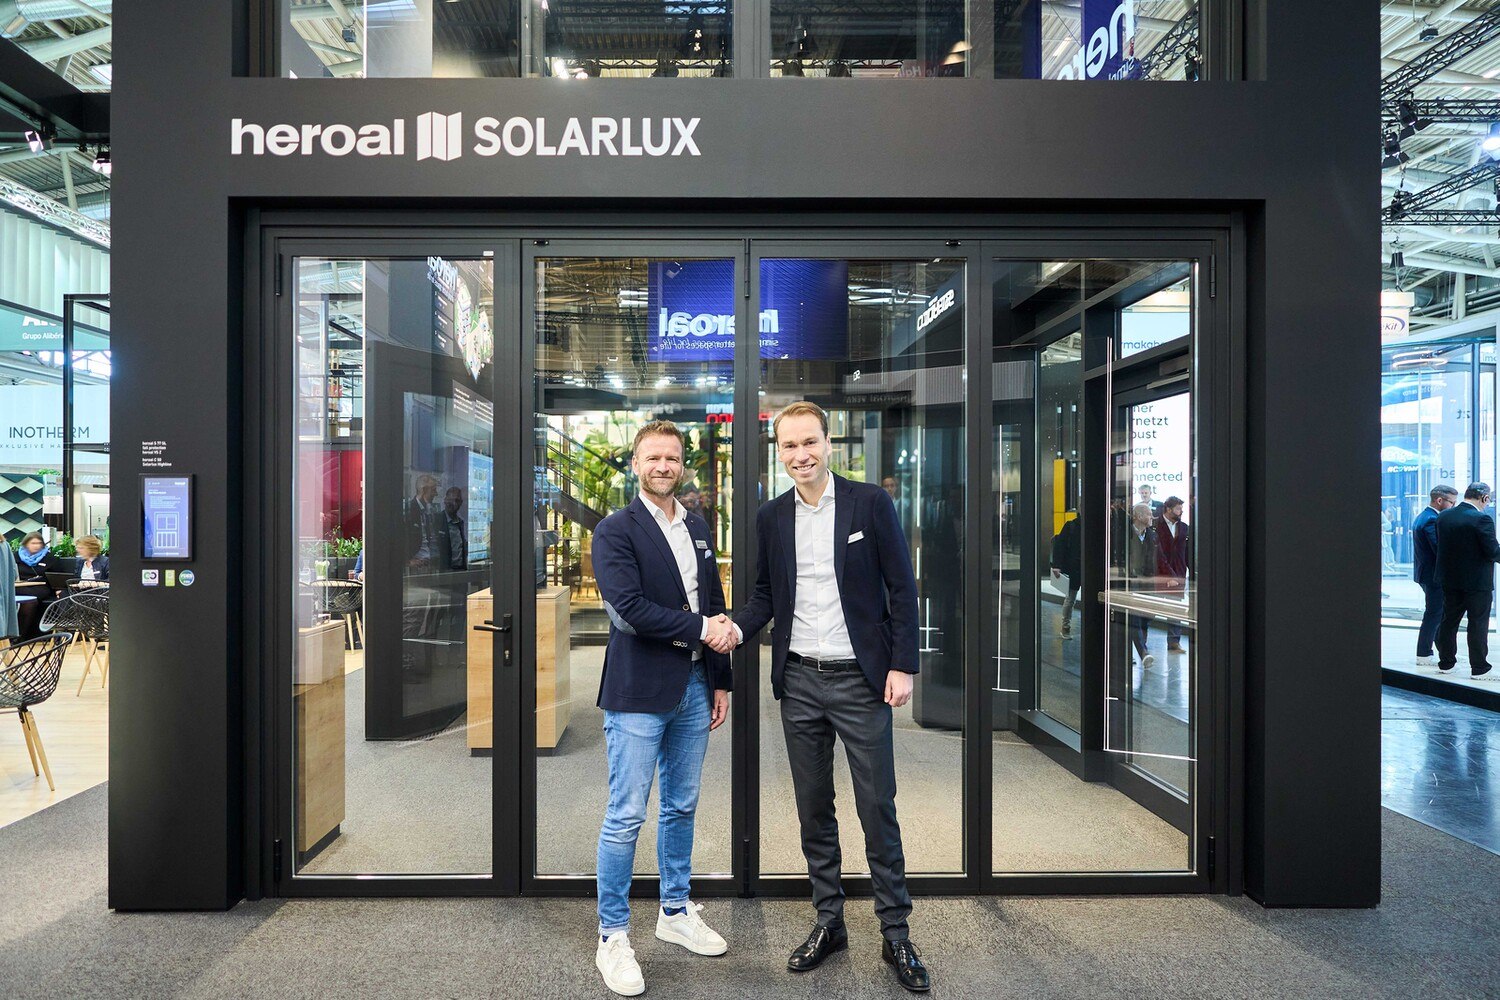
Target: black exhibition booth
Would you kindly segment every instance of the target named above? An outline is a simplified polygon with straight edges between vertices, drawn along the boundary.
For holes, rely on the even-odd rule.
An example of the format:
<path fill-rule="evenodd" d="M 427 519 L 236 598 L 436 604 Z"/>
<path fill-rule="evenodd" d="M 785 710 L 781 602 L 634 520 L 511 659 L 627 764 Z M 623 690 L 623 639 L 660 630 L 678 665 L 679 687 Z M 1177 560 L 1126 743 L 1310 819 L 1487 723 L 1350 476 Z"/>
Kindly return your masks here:
<path fill-rule="evenodd" d="M 590 531 L 633 492 L 620 437 L 632 421 L 667 415 L 688 429 L 694 496 L 713 526 L 730 595 L 754 581 L 754 509 L 782 488 L 766 418 L 794 397 L 818 400 L 834 418 L 835 468 L 888 486 L 909 536 L 922 590 L 922 672 L 897 755 L 914 893 L 1246 893 L 1268 906 L 1375 906 L 1380 896 L 1377 558 L 1364 519 L 1313 511 L 1376 495 L 1375 268 L 1376 12 L 1350 2 L 1204 1 L 1191 80 L 1006 79 L 1003 31 L 976 48 L 987 72 L 860 75 L 879 60 L 853 46 L 819 78 L 766 39 L 786 30 L 772 0 L 742 0 L 713 77 L 600 78 L 590 62 L 538 61 L 553 74 L 315 78 L 333 38 L 295 54 L 278 4 L 149 5 L 114 25 L 121 86 L 112 99 L 115 502 L 144 504 L 147 530 L 113 538 L 115 672 L 110 697 L 110 905 L 119 910 L 214 909 L 269 895 L 586 895 L 601 768 L 592 703 L 604 616 L 591 581 Z M 695 895 L 804 895 L 780 783 L 785 766 L 760 645 L 738 650 L 731 721 L 706 770 Z M 1177 493 L 1195 541 L 1185 576 L 1137 587 L 1132 541 Z M 147 558 L 155 477 L 187 483 L 191 555 Z M 1066 543 L 1081 553 L 1072 595 L 1051 573 Z M 956 4 L 983 26 L 1028 4 Z M 929 25 L 924 44 L 959 53 L 944 31 Z M 561 43 L 539 29 L 517 51 Z"/>

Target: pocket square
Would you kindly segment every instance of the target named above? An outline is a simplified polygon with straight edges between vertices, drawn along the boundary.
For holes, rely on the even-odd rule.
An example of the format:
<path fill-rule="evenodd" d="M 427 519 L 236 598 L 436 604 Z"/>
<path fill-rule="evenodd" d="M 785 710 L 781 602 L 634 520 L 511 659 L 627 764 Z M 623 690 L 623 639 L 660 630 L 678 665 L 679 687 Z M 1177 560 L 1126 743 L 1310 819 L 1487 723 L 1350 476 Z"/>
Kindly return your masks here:
<path fill-rule="evenodd" d="M 709 559 L 713 558 L 713 554 L 712 550 L 706 549 L 702 551 L 705 559 Z"/>
<path fill-rule="evenodd" d="M 849 535 L 847 542 L 852 543 L 864 539 L 864 532 L 861 530 Z"/>

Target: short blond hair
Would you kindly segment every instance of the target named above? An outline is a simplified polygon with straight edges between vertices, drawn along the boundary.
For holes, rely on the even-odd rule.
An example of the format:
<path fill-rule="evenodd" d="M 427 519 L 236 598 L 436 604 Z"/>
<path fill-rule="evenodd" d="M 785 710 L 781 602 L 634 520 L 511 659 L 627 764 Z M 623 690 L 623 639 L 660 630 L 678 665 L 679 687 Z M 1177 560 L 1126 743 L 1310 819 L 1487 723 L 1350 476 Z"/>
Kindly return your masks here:
<path fill-rule="evenodd" d="M 809 401 L 801 400 L 790 404 L 782 409 L 773 420 L 773 440 L 778 438 L 779 432 L 779 425 L 783 418 L 790 416 L 812 415 L 819 419 L 825 438 L 829 433 L 829 422 L 827 414 L 820 406 Z"/>
<path fill-rule="evenodd" d="M 96 557 L 102 553 L 102 540 L 96 536 L 90 535 L 84 535 L 75 539 L 75 547 L 79 554 L 89 557 Z"/>
<path fill-rule="evenodd" d="M 632 458 L 639 449 L 641 443 L 645 438 L 655 436 L 668 436 L 675 437 L 682 448 L 685 457 L 686 447 L 685 439 L 682 431 L 670 420 L 654 420 L 645 424 L 637 431 L 632 446 Z"/>

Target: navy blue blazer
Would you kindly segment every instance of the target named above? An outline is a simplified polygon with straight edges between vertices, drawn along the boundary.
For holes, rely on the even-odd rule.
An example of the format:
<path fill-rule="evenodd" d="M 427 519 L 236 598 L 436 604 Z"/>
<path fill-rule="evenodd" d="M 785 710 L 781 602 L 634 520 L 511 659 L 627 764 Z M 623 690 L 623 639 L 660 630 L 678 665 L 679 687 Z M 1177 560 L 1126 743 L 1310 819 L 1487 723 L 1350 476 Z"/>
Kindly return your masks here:
<path fill-rule="evenodd" d="M 688 511 L 685 518 L 698 561 L 698 613 L 692 613 L 674 554 L 642 498 L 637 498 L 624 508 L 602 519 L 594 534 L 592 548 L 593 572 L 611 622 L 597 705 L 609 711 L 661 713 L 671 711 L 679 704 L 690 676 L 693 652 L 699 648 L 704 619 L 726 611 L 710 529 L 702 516 Z M 704 662 L 714 689 L 731 689 L 730 657 L 703 646 Z"/>
<path fill-rule="evenodd" d="M 1496 538 L 1495 524 L 1491 515 L 1466 502 L 1461 502 L 1438 515 L 1436 575 L 1438 584 L 1445 590 L 1476 592 L 1492 591 L 1494 587 L 1494 566 L 1500 559 L 1500 542 Z"/>
<path fill-rule="evenodd" d="M 893 669 L 913 674 L 919 671 L 917 589 L 906 541 L 892 500 L 881 486 L 854 482 L 834 474 L 835 493 L 834 562 L 845 621 L 855 656 L 871 688 L 883 696 L 888 672 Z M 775 698 L 782 698 L 796 587 L 795 486 L 762 506 L 757 514 L 758 574 L 753 594 L 735 620 L 747 640 L 774 618 L 772 634 L 772 685 Z"/>
<path fill-rule="evenodd" d="M 1414 579 L 1419 585 L 1430 586 L 1436 582 L 1437 540 L 1437 520 L 1440 513 L 1430 506 L 1418 513 L 1411 526 L 1414 555 Z"/>

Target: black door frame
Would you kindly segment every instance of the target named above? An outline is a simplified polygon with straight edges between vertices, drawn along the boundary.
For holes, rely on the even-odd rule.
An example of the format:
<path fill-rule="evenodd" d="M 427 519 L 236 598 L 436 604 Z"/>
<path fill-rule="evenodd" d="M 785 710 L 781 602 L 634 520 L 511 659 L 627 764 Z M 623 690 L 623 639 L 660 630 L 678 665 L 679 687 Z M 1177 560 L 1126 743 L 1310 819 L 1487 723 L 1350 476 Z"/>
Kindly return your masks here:
<path fill-rule="evenodd" d="M 488 876 L 289 877 L 277 872 L 275 840 L 290 842 L 290 827 L 281 823 L 291 766 L 290 742 L 276 740 L 277 727 L 288 725 L 277 696 L 290 690 L 290 615 L 275 596 L 292 569 L 287 557 L 258 539 L 291 537 L 291 515 L 277 491 L 290 450 L 288 353 L 276 352 L 293 335 L 279 290 L 295 288 L 289 256 L 381 257 L 495 256 L 496 370 L 522 372 L 524 379 L 496 379 L 496 414 L 512 414 L 517 432 L 508 446 L 497 425 L 496 451 L 519 444 L 531 428 L 529 334 L 521 312 L 530 299 L 523 260 L 591 247 L 617 257 L 623 247 L 736 246 L 737 275 L 758 286 L 755 253 L 799 247 L 809 256 L 835 256 L 837 247 L 863 258 L 904 256 L 891 242 L 942 247 L 937 256 L 967 256 L 968 478 L 969 510 L 987 511 L 992 454 L 989 440 L 993 374 L 988 359 L 992 302 L 986 288 L 992 259 L 1162 258 L 1169 243 L 1188 241 L 1207 250 L 1208 281 L 1222 290 L 1198 300 L 1216 335 L 1202 338 L 1196 369 L 1212 383 L 1220 413 L 1202 447 L 1224 456 L 1215 466 L 1223 523 L 1210 542 L 1220 607 L 1214 632 L 1213 743 L 1203 835 L 1223 846 L 1215 860 L 1213 841 L 1200 845 L 1198 874 L 994 874 L 989 863 L 992 699 L 972 697 L 966 711 L 966 875 L 913 877 L 913 887 L 926 894 L 1122 894 L 1241 891 L 1243 877 L 1244 663 L 1227 636 L 1242 634 L 1244 583 L 1244 413 L 1244 222 L 1238 213 L 979 216 L 935 213 L 907 219 L 858 215 L 808 219 L 805 215 L 709 216 L 664 230 L 653 213 L 606 213 L 588 226 L 575 214 L 426 212 L 250 211 L 246 213 L 245 356 L 245 593 L 255 597 L 245 610 L 246 868 L 248 894 L 309 896 L 593 894 L 593 878 L 533 879 L 524 816 L 532 816 L 522 773 L 533 768 L 506 766 L 497 741 L 502 731 L 516 734 L 515 761 L 534 736 L 534 719 L 520 709 L 520 665 L 496 677 L 494 873 Z M 736 874 L 702 882 L 703 895 L 745 894 L 806 896 L 806 881 L 794 876 L 760 877 L 751 868 L 757 761 L 745 736 L 736 743 Z M 759 413 L 740 387 L 751 385 L 757 356 L 747 337 L 736 352 L 736 423 L 754 426 Z M 966 682 L 975 693 L 996 646 L 992 628 L 967 638 Z M 750 647 L 736 653 L 735 727 L 751 733 L 750 667 Z M 759 448 L 743 445 L 734 456 L 736 483 L 758 484 Z M 750 489 L 741 489 L 735 516 L 735 546 L 748 554 Z M 502 490 L 496 496 L 496 524 L 520 525 L 518 499 Z M 990 606 L 993 584 L 973 559 L 965 575 L 975 579 L 980 608 Z M 528 651 L 534 615 L 519 609 L 516 652 Z M 971 521 L 980 552 L 994 544 L 988 516 Z M 753 579 L 747 560 L 734 567 L 736 594 Z M 853 896 L 869 892 L 868 878 L 849 878 L 846 887 Z M 654 893 L 654 878 L 636 878 L 638 895 Z M 512 685 L 517 698 L 501 698 L 502 684 Z"/>

